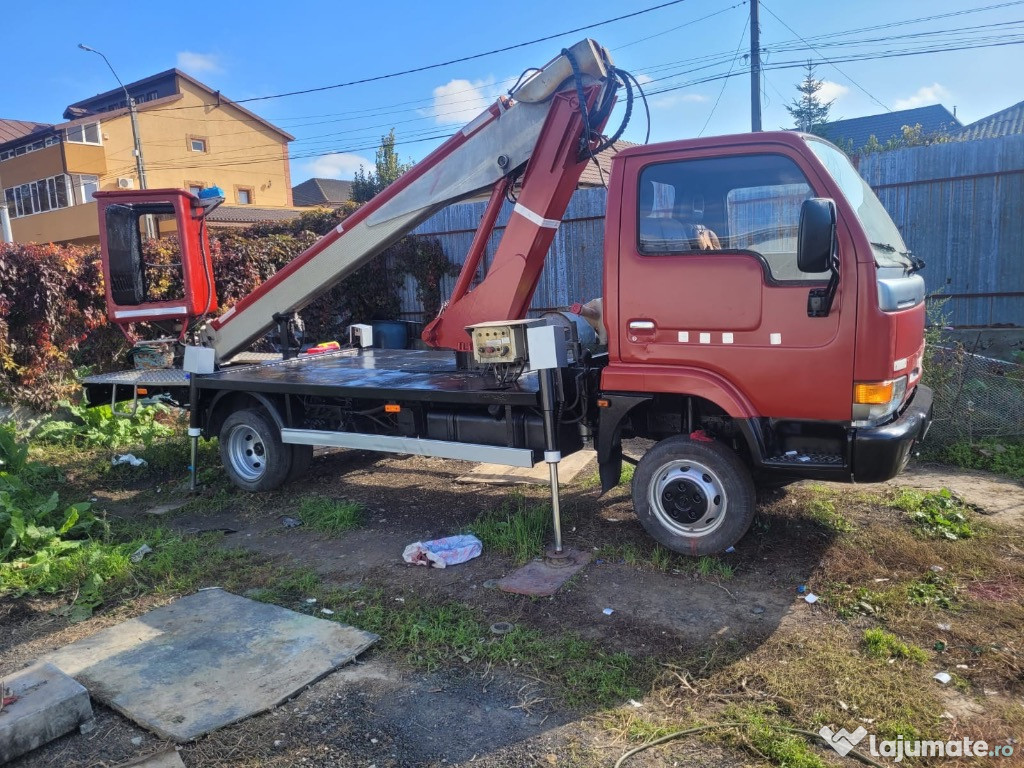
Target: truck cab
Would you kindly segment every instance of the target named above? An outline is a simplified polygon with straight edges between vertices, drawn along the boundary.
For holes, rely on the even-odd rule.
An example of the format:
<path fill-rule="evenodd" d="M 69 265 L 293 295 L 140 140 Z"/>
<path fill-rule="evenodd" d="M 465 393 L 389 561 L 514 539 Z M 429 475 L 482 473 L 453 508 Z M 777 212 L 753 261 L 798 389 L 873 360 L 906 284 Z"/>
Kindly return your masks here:
<path fill-rule="evenodd" d="M 889 479 L 902 470 L 930 420 L 931 392 L 921 385 L 926 292 L 919 268 L 878 199 L 841 150 L 815 136 L 791 132 L 740 135 L 628 148 L 614 157 L 605 232 L 604 319 L 608 332 L 608 363 L 599 377 L 603 394 L 598 443 L 604 487 L 610 487 L 619 473 L 619 446 L 623 435 L 662 440 L 685 434 L 686 448 L 703 439 L 729 443 L 758 482 L 776 486 L 800 477 L 872 483 Z M 724 480 L 689 482 L 683 452 L 665 451 L 664 466 L 676 465 L 674 490 L 642 488 L 649 473 L 637 473 L 641 506 L 654 507 L 669 530 L 664 542 L 679 548 L 679 537 L 697 533 L 701 523 L 682 512 L 671 518 L 672 498 L 723 496 Z"/>

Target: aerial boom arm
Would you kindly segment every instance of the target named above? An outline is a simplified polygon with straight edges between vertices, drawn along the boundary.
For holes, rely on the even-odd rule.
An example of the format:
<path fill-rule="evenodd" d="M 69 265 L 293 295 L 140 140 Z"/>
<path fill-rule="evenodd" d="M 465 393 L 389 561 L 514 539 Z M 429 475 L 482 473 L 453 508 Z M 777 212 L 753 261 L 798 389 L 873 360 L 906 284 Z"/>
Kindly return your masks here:
<path fill-rule="evenodd" d="M 546 252 L 586 162 L 579 150 L 583 127 L 577 93 L 584 91 L 586 101 L 595 105 L 615 82 L 607 52 L 591 40 L 584 40 L 531 76 L 509 99 L 503 97 L 252 293 L 205 327 L 203 337 L 220 362 L 238 353 L 273 327 L 275 319 L 299 310 L 445 206 L 499 186 L 504 188 L 507 175 L 526 165 L 522 192 L 486 280 L 455 303 L 429 327 L 431 344 L 466 349 L 469 340 L 463 329 L 466 318 L 505 319 L 521 316 L 529 306 Z"/>

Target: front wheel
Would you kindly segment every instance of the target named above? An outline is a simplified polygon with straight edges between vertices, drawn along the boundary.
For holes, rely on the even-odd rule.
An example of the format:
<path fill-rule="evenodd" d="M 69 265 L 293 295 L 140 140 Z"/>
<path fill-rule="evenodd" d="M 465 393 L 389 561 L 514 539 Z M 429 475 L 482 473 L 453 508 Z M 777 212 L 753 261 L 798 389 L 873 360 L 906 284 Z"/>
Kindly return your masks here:
<path fill-rule="evenodd" d="M 292 447 L 282 444 L 278 428 L 264 412 L 252 409 L 235 411 L 226 418 L 220 431 L 219 442 L 222 463 L 231 481 L 241 489 L 254 492 L 270 491 L 280 487 L 288 478 L 292 468 L 293 456 Z"/>
<path fill-rule="evenodd" d="M 754 515 L 756 495 L 751 475 L 739 457 L 729 448 L 718 442 L 695 441 L 686 436 L 676 436 L 660 441 L 640 460 L 633 478 L 632 495 L 635 513 L 647 532 L 662 545 L 678 553 L 696 556 L 715 554 L 737 543 L 749 528 Z"/>

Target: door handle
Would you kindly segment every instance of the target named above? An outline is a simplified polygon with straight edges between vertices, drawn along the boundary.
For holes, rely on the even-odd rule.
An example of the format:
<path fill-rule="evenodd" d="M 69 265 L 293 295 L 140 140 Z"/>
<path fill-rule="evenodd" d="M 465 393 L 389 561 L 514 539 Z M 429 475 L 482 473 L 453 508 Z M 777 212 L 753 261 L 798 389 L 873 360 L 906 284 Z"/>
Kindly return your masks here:
<path fill-rule="evenodd" d="M 656 326 L 655 322 L 647 320 L 635 320 L 628 323 L 628 337 L 630 342 L 638 342 L 642 341 L 647 342 L 653 340 L 656 334 Z"/>

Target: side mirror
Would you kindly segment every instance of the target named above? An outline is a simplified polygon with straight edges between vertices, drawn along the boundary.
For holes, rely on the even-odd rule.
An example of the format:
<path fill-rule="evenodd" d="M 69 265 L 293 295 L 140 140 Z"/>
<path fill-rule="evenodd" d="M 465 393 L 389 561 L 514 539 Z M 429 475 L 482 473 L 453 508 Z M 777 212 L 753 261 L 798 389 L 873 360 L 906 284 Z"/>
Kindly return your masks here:
<path fill-rule="evenodd" d="M 797 264 L 800 271 L 808 273 L 821 273 L 830 270 L 835 245 L 837 213 L 834 201 L 826 198 L 812 198 L 804 201 L 801 207 L 797 245 Z"/>

